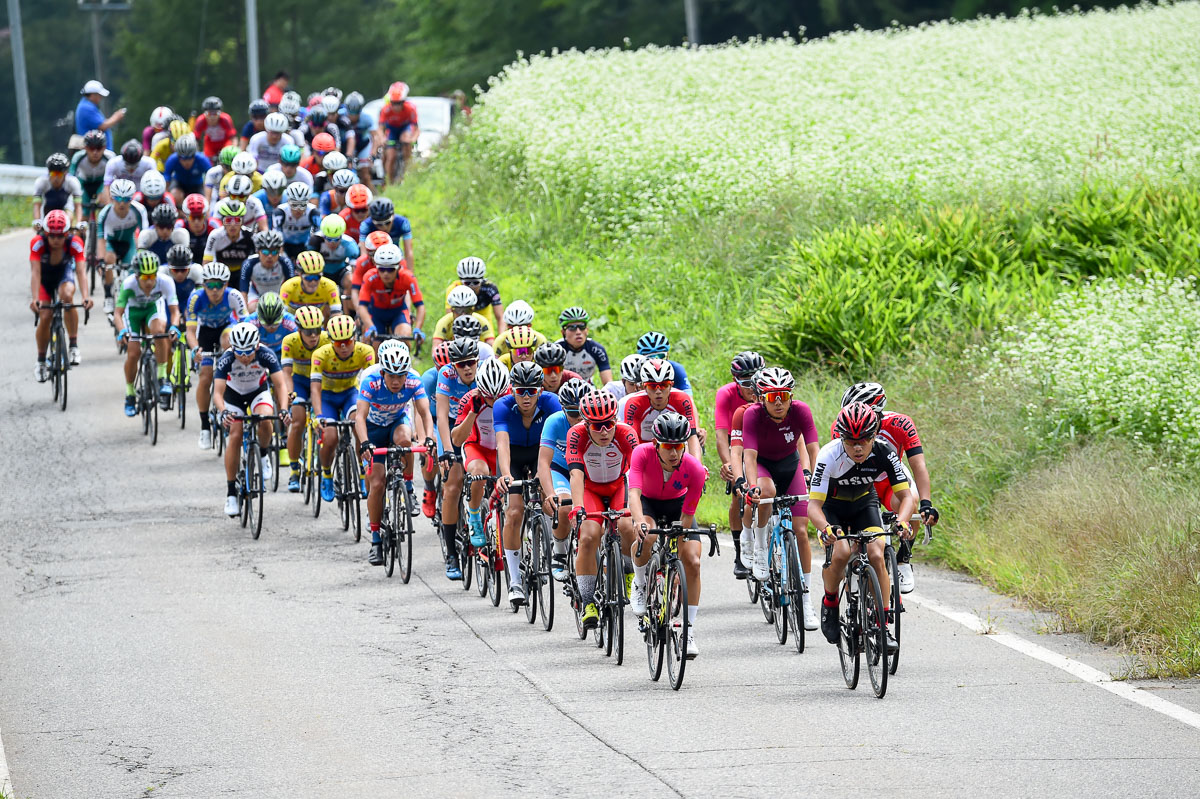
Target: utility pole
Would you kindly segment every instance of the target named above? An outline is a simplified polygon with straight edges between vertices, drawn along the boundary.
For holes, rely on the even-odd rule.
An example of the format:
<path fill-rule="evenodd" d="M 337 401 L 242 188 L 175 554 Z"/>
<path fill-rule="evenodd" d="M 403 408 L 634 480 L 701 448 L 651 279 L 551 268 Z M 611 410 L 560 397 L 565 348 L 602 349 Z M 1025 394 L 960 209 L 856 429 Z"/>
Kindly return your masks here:
<path fill-rule="evenodd" d="M 99 9 L 90 11 L 91 22 L 92 44 L 95 75 L 95 79 L 103 84 L 103 57 L 101 45 L 101 22 Z M 102 104 L 105 104 L 105 98 L 102 98 Z"/>
<path fill-rule="evenodd" d="M 247 57 L 249 88 L 249 99 L 252 103 L 259 95 L 259 60 L 257 26 L 257 0 L 245 0 L 246 20 L 246 35 Z"/>
<path fill-rule="evenodd" d="M 684 0 L 684 4 L 686 28 L 686 34 L 690 47 L 695 48 L 699 46 L 700 42 L 700 23 L 699 0 Z"/>
<path fill-rule="evenodd" d="M 95 79 L 103 83 L 104 64 L 102 42 L 102 12 L 130 10 L 131 0 L 77 0 L 77 6 L 80 11 L 89 12 L 90 18 Z M 100 107 L 107 112 L 107 98 L 101 98 Z"/>
<path fill-rule="evenodd" d="M 7 0 L 7 9 L 10 22 L 10 33 L 13 61 L 19 135 L 21 142 L 21 155 L 22 163 L 30 165 L 34 164 L 30 114 L 29 97 L 19 0 Z"/>

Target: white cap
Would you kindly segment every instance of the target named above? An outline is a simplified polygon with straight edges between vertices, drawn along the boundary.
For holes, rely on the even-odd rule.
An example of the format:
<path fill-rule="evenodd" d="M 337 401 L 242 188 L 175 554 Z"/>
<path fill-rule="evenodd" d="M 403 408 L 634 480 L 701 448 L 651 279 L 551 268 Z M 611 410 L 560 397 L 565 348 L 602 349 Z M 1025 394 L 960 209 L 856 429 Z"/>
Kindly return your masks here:
<path fill-rule="evenodd" d="M 100 81 L 92 79 L 86 82 L 81 92 L 82 95 L 97 93 L 104 97 L 108 96 L 109 92 Z"/>

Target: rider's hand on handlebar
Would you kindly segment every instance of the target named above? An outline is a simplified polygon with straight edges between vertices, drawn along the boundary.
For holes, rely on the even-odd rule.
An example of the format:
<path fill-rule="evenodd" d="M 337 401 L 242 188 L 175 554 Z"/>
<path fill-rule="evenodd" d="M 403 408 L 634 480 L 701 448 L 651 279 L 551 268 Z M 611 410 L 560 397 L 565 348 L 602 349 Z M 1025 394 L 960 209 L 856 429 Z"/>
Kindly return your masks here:
<path fill-rule="evenodd" d="M 720 470 L 720 478 L 726 482 L 731 482 L 733 479 L 733 471 L 730 463 L 722 463 Z"/>
<path fill-rule="evenodd" d="M 374 445 L 369 441 L 364 441 L 359 444 L 358 450 L 360 458 L 364 457 L 372 452 Z"/>
<path fill-rule="evenodd" d="M 940 517 L 940 515 L 937 510 L 932 504 L 930 500 L 922 499 L 920 502 L 919 513 L 923 523 L 932 526 L 936 525 Z"/>
<path fill-rule="evenodd" d="M 495 490 L 501 493 L 506 493 L 512 480 L 511 475 L 505 474 L 500 474 L 496 479 L 496 486 Z"/>
<path fill-rule="evenodd" d="M 576 506 L 571 515 L 577 524 L 582 523 L 586 517 L 586 509 L 581 506 Z"/>
<path fill-rule="evenodd" d="M 828 547 L 837 541 L 836 536 L 841 534 L 842 532 L 841 528 L 835 525 L 831 525 L 819 534 L 819 539 L 824 546 Z"/>
<path fill-rule="evenodd" d="M 896 524 L 896 528 L 901 538 L 907 541 L 911 541 L 914 537 L 914 532 L 909 522 L 905 521 L 898 521 Z"/>
<path fill-rule="evenodd" d="M 643 542 L 647 536 L 650 526 L 643 522 L 634 527 L 639 543 Z"/>

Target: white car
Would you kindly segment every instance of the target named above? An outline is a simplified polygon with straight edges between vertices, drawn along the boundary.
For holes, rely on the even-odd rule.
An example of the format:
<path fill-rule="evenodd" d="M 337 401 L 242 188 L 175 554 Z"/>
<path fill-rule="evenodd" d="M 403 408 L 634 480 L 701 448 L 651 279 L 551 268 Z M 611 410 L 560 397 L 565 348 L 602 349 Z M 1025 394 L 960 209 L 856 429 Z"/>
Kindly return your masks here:
<path fill-rule="evenodd" d="M 452 116 L 453 102 L 450 98 L 428 96 L 411 96 L 407 99 L 416 106 L 419 131 L 419 137 L 414 149 L 417 156 L 423 158 L 430 158 L 436 149 L 450 132 Z M 377 121 L 384 102 L 383 98 L 368 102 L 362 111 Z"/>

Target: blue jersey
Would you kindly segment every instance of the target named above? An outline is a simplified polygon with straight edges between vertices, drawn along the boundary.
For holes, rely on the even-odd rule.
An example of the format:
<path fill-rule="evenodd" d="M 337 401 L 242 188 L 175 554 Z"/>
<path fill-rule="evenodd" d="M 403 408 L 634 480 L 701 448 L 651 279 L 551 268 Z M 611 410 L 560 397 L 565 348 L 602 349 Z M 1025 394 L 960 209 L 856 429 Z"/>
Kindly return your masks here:
<path fill-rule="evenodd" d="M 323 217 L 337 212 L 332 209 L 332 200 L 333 190 L 331 189 L 324 192 L 322 192 L 318 200 L 318 208 L 320 215 Z"/>
<path fill-rule="evenodd" d="M 421 377 L 426 394 L 432 403 L 436 393 L 436 389 L 438 378 L 439 367 L 433 366 L 426 370 Z"/>
<path fill-rule="evenodd" d="M 493 404 L 493 414 L 494 428 L 496 432 L 504 431 L 509 435 L 510 447 L 536 447 L 540 444 L 544 426 L 548 418 L 561 410 L 561 405 L 556 395 L 544 390 L 538 397 L 531 425 L 526 428 L 519 409 L 516 406 L 516 398 L 511 394 L 500 398 Z"/>
<path fill-rule="evenodd" d="M 269 331 L 259 322 L 257 312 L 251 314 L 241 321 L 251 322 L 259 328 L 260 342 L 271 350 L 277 357 L 281 357 L 281 351 L 283 340 L 290 333 L 297 332 L 298 326 L 295 317 L 292 313 L 284 311 L 283 319 L 274 332 Z"/>
<path fill-rule="evenodd" d="M 280 203 L 271 214 L 272 220 L 269 228 L 278 230 L 282 233 L 285 243 L 295 245 L 306 245 L 313 233 L 319 229 L 321 219 L 319 211 L 309 204 L 298 218 L 293 216 L 287 203 Z"/>
<path fill-rule="evenodd" d="M 308 249 L 320 252 L 325 261 L 324 275 L 332 279 L 344 268 L 350 268 L 359 255 L 359 245 L 349 237 L 343 234 L 338 241 L 331 242 L 319 233 L 319 219 L 318 221 L 318 232 L 311 236 L 308 242 Z"/>
<path fill-rule="evenodd" d="M 205 155 L 198 153 L 194 158 L 190 166 L 186 167 L 182 164 L 178 154 L 173 154 L 165 161 L 163 176 L 168 184 L 177 183 L 180 187 L 200 189 L 203 187 L 205 174 L 212 168 L 212 163 Z"/>
<path fill-rule="evenodd" d="M 406 419 L 406 407 L 409 401 L 429 400 L 420 377 L 416 372 L 410 369 L 404 379 L 404 384 L 400 391 L 394 392 L 387 387 L 385 378 L 380 365 L 376 364 L 364 370 L 359 379 L 358 392 L 359 399 L 367 401 L 369 408 L 366 423 L 377 426 L 391 426 Z"/>
<path fill-rule="evenodd" d="M 572 426 L 564 411 L 560 411 L 551 415 L 546 421 L 542 429 L 540 445 L 553 449 L 552 466 L 557 468 L 564 475 L 568 473 L 568 467 L 566 459 L 566 441 L 568 432 Z"/>
<path fill-rule="evenodd" d="M 453 365 L 449 364 L 438 371 L 435 397 L 443 395 L 449 397 L 449 424 L 452 429 L 455 423 L 460 400 L 474 387 L 475 383 L 465 384 L 460 381 Z M 439 454 L 446 452 L 445 443 L 441 440 L 439 429 L 438 440 Z M 437 421 L 435 412 L 435 426 Z"/>
<path fill-rule="evenodd" d="M 250 195 L 254 198 L 258 199 L 262 207 L 266 212 L 267 227 L 271 230 L 276 229 L 276 220 L 273 211 L 278 203 L 272 202 L 269 198 L 267 189 L 265 187 Z"/>
<path fill-rule="evenodd" d="M 359 153 L 365 151 L 371 142 L 371 132 L 375 127 L 375 121 L 373 117 L 366 113 L 360 113 L 357 123 L 352 123 L 356 136 L 356 147 Z"/>
<path fill-rule="evenodd" d="M 402 240 L 412 240 L 412 229 L 409 220 L 403 216 L 396 213 L 391 227 L 388 231 L 392 238 L 393 242 L 398 244 Z M 359 230 L 360 242 L 364 242 L 369 234 L 378 228 L 372 219 L 368 218 L 361 223 Z"/>
<path fill-rule="evenodd" d="M 686 371 L 680 363 L 672 360 L 668 360 L 674 371 L 674 376 L 673 387 L 692 395 L 692 389 L 688 380 Z"/>
<path fill-rule="evenodd" d="M 226 287 L 223 292 L 222 299 L 216 304 L 211 303 L 206 292 L 202 290 L 193 291 L 188 302 L 186 317 L 187 323 L 197 323 L 203 327 L 223 328 L 238 321 L 237 311 L 244 307 L 244 302 L 241 294 L 234 289 Z"/>

